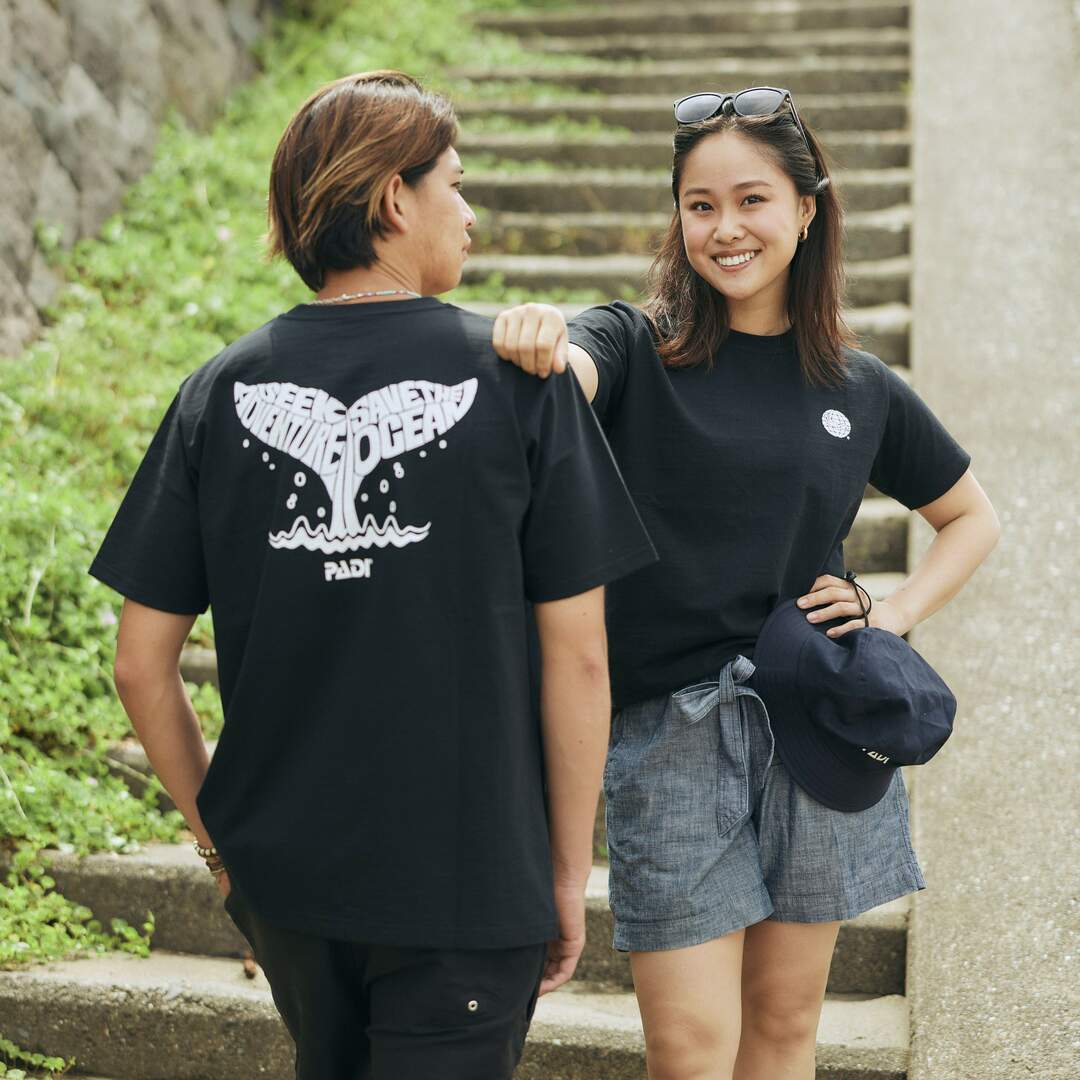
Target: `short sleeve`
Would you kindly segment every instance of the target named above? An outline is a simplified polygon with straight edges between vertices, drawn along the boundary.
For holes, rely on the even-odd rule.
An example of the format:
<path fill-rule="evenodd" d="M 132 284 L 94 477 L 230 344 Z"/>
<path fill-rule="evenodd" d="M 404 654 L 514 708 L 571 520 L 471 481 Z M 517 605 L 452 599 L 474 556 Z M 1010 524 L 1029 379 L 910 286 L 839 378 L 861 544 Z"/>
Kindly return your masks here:
<path fill-rule="evenodd" d="M 198 508 L 197 479 L 190 468 L 180 424 L 181 395 L 177 393 L 160 424 L 88 572 L 129 599 L 156 609 L 177 614 L 197 614 L 206 610 L 209 600 Z"/>
<path fill-rule="evenodd" d="M 591 405 L 603 424 L 607 424 L 622 395 L 633 343 L 634 317 L 644 318 L 627 304 L 616 302 L 611 304 L 589 308 L 568 322 L 568 340 L 586 351 L 595 363 L 598 373 L 598 388 Z"/>
<path fill-rule="evenodd" d="M 568 371 L 539 382 L 525 375 L 529 400 L 522 421 L 531 478 L 531 498 L 523 528 L 522 545 L 526 595 L 534 603 L 566 598 L 606 584 L 657 560 L 656 553 L 630 497 L 598 423 L 575 377 Z"/>
<path fill-rule="evenodd" d="M 970 455 L 959 445 L 929 408 L 909 385 L 892 370 L 883 365 L 887 389 L 887 408 L 882 439 L 872 467 L 870 481 L 879 490 L 911 509 L 922 507 L 943 495 L 964 475 L 970 463 Z"/>

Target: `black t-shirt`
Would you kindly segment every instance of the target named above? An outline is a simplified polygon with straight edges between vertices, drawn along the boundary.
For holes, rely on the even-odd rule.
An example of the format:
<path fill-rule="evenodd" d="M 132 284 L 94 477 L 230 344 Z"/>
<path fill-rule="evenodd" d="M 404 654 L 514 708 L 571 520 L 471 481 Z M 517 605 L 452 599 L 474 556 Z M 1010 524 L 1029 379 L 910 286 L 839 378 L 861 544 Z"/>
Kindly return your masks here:
<path fill-rule="evenodd" d="M 490 321 L 427 298 L 352 306 L 298 306 L 242 338 L 184 380 L 161 424 L 89 572 L 128 597 L 158 610 L 194 614 L 212 606 L 225 724 L 196 805 L 241 895 L 270 922 L 329 937 L 422 947 L 506 947 L 546 941 L 556 933 L 543 785 L 541 740 L 529 683 L 529 604 L 576 595 L 656 559 L 588 404 L 573 376 L 538 381 L 495 357 Z"/>
<path fill-rule="evenodd" d="M 793 332 L 771 337 L 731 332 L 710 368 L 672 369 L 662 366 L 648 319 L 632 305 L 617 302 L 585 311 L 570 322 L 569 340 L 585 349 L 596 363 L 600 379 L 593 403 L 626 482 L 660 556 L 659 562 L 613 585 L 607 592 L 609 649 L 615 707 L 671 692 L 716 672 L 737 653 L 751 656 L 760 626 L 775 603 L 806 592 L 820 573 L 844 574 L 842 544 L 855 518 L 867 481 L 910 508 L 922 507 L 946 492 L 965 473 L 970 460 L 914 392 L 876 356 L 849 349 L 846 382 L 830 389 L 808 385 L 800 371 Z"/>

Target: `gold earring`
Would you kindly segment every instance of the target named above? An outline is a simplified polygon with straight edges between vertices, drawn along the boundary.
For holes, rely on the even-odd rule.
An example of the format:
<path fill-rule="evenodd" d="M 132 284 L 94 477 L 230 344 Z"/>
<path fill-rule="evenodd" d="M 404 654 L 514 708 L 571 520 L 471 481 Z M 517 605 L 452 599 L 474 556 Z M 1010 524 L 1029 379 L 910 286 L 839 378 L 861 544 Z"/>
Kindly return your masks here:
<path fill-rule="evenodd" d="M 800 242 L 805 242 L 808 238 L 808 225 L 804 225 L 802 229 L 799 234 L 798 238 Z"/>

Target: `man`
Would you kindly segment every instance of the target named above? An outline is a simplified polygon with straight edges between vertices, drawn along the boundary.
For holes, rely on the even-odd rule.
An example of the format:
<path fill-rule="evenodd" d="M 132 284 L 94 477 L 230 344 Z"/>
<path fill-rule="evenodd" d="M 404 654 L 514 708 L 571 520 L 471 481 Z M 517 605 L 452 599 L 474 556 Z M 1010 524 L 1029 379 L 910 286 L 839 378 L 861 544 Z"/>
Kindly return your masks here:
<path fill-rule="evenodd" d="M 656 559 L 589 408 L 572 375 L 540 382 L 501 363 L 491 349 L 491 323 L 433 299 L 458 283 L 475 219 L 463 197 L 451 106 L 398 72 L 379 72 L 343 78 L 314 94 L 290 121 L 273 160 L 269 205 L 271 253 L 285 256 L 317 295 L 232 344 L 182 382 L 90 571 L 125 595 L 116 660 L 117 688 L 153 766 L 193 830 L 235 921 L 251 942 L 295 1043 L 298 1080 L 509 1077 L 516 1066 L 537 996 L 570 978 L 584 943 L 584 893 L 610 710 L 601 586 Z M 209 770 L 201 734 L 176 665 L 194 617 L 209 605 L 213 613 L 225 725 Z M 541 649 L 541 723 L 535 720 L 529 676 L 530 602 Z"/>

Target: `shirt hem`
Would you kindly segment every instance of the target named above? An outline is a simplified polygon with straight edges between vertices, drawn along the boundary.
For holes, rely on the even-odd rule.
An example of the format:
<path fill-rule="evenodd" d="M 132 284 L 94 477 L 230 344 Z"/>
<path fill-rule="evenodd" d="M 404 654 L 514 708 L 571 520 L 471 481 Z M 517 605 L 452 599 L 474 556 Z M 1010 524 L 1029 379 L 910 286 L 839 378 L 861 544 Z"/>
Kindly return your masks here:
<path fill-rule="evenodd" d="M 96 558 L 87 570 L 88 574 L 127 598 L 149 607 L 173 614 L 200 615 L 208 609 L 208 603 L 197 606 L 184 602 L 178 602 L 172 599 L 164 599 L 159 595 L 147 590 L 141 585 L 102 559 Z"/>
<path fill-rule="evenodd" d="M 608 583 L 657 561 L 658 556 L 652 543 L 642 545 L 623 555 L 602 564 L 573 578 L 566 579 L 554 584 L 548 584 L 542 589 L 529 593 L 528 599 L 535 604 L 562 599 Z"/>
<path fill-rule="evenodd" d="M 945 495 L 969 470 L 971 463 L 970 455 L 965 454 L 963 459 L 959 459 L 956 464 L 961 466 L 955 474 L 951 471 L 944 474 L 952 477 L 946 485 L 937 490 L 939 485 L 932 489 L 927 489 L 936 492 L 933 494 L 921 493 L 916 500 L 912 500 L 909 504 L 906 500 L 900 500 L 909 510 L 916 511 L 920 508 L 930 504 Z"/>

